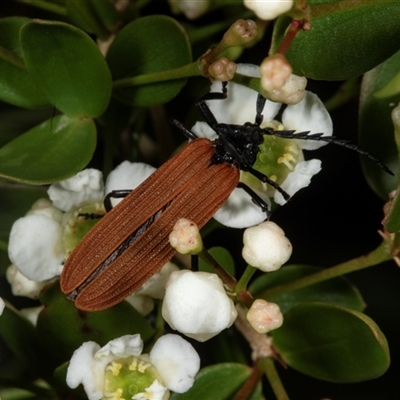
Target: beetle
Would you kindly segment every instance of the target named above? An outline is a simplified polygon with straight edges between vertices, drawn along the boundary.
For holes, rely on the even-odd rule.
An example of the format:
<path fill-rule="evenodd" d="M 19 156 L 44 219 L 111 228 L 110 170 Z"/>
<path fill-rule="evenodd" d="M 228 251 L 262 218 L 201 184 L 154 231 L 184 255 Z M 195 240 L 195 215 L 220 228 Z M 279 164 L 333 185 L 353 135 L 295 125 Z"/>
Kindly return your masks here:
<path fill-rule="evenodd" d="M 60 278 L 61 289 L 75 304 L 77 308 L 87 311 L 93 311 L 108 308 L 120 302 L 140 287 L 175 255 L 176 251 L 170 246 L 168 237 L 176 221 L 183 217 L 195 222 L 201 229 L 224 203 L 236 187 L 243 188 L 266 214 L 266 219 L 271 215 L 268 205 L 250 188 L 239 181 L 240 170 L 247 171 L 263 182 L 271 185 L 288 200 L 289 196 L 279 185 L 260 172 L 252 168 L 265 135 L 275 135 L 280 137 L 324 141 L 347 147 L 367 156 L 388 172 L 387 167 L 369 153 L 346 141 L 307 132 L 281 131 L 260 127 L 263 119 L 262 113 L 266 99 L 258 94 L 255 122 L 242 125 L 219 124 L 205 101 L 227 98 L 227 88 L 224 82 L 221 93 L 212 92 L 204 96 L 197 105 L 205 121 L 219 136 L 213 141 L 198 137 L 176 120 L 172 121 L 191 141 L 176 155 L 160 167 L 136 189 L 110 192 L 105 199 L 105 207 L 109 211 L 84 237 L 67 259 Z M 111 209 L 111 200 L 115 197 L 125 197 L 118 205 Z"/>

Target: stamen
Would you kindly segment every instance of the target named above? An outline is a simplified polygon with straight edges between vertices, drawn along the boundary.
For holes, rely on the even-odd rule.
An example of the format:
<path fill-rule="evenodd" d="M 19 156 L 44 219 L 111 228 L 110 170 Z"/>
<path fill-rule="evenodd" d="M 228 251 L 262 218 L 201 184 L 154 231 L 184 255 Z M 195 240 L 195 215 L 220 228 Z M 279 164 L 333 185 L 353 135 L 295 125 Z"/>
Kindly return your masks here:
<path fill-rule="evenodd" d="M 269 177 L 269 179 L 275 182 L 277 181 L 277 176 L 275 175 L 273 175 Z"/>
<path fill-rule="evenodd" d="M 128 366 L 129 370 L 134 371 L 136 371 L 137 367 L 137 358 L 135 357 L 133 357 L 133 361 L 132 362 L 129 366 L 129 368 Z"/>
<path fill-rule="evenodd" d="M 111 366 L 110 364 L 106 367 L 106 371 L 107 370 L 111 371 L 114 376 L 118 376 L 121 368 L 122 368 L 122 364 L 120 363 L 115 362 L 111 362 Z"/>
<path fill-rule="evenodd" d="M 291 152 L 295 154 L 295 155 L 299 154 L 299 151 L 297 147 L 294 147 L 290 145 L 286 145 L 288 146 L 285 146 L 284 150 L 287 152 Z"/>
<path fill-rule="evenodd" d="M 277 161 L 278 164 L 281 164 L 282 163 L 287 166 L 288 169 L 292 171 L 294 168 L 286 158 L 287 157 L 279 157 Z"/>
<path fill-rule="evenodd" d="M 125 400 L 125 398 L 121 397 L 123 392 L 123 390 L 122 388 L 118 388 L 115 392 L 108 392 L 104 393 L 104 397 L 107 399 L 112 400 Z"/>
<path fill-rule="evenodd" d="M 148 362 L 141 361 L 138 366 L 138 371 L 142 373 L 144 373 L 147 368 L 149 368 L 151 364 L 147 363 Z"/>

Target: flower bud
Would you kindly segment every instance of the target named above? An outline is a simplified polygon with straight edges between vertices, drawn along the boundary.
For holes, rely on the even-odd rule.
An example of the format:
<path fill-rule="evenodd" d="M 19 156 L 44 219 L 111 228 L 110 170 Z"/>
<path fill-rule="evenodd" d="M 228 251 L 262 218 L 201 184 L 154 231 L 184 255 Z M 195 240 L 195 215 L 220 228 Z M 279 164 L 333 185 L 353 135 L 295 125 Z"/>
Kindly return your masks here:
<path fill-rule="evenodd" d="M 289 77 L 280 89 L 275 89 L 271 91 L 269 99 L 273 101 L 291 105 L 294 105 L 300 102 L 305 97 L 306 93 L 305 88 L 307 84 L 307 78 L 291 74 Z"/>
<path fill-rule="evenodd" d="M 223 81 L 228 81 L 232 79 L 235 73 L 237 68 L 236 63 L 223 57 L 216 61 L 211 64 L 208 70 L 209 75 L 216 80 Z"/>
<path fill-rule="evenodd" d="M 225 46 L 229 47 L 236 46 L 240 46 L 246 43 L 250 42 L 256 38 L 257 34 L 257 27 L 256 23 L 252 20 L 248 19 L 248 20 L 239 19 L 232 24 L 228 31 L 224 34 L 223 39 Z"/>
<path fill-rule="evenodd" d="M 258 18 L 265 20 L 272 20 L 276 18 L 280 15 L 285 13 L 291 9 L 293 5 L 293 0 L 244 0 L 244 5 L 251 10 L 256 14 Z"/>
<path fill-rule="evenodd" d="M 290 76 L 292 72 L 292 67 L 284 56 L 280 54 L 275 54 L 271 56 L 266 58 L 265 58 L 260 67 L 261 77 L 261 85 L 266 92 L 271 92 L 274 90 L 280 90 Z"/>
<path fill-rule="evenodd" d="M 188 19 L 193 20 L 198 18 L 204 14 L 210 8 L 211 4 L 211 0 L 195 0 L 197 1 L 189 0 L 168 0 L 171 7 L 172 12 L 175 14 L 183 13 Z"/>
<path fill-rule="evenodd" d="M 203 246 L 202 240 L 200 235 L 198 226 L 194 222 L 184 218 L 180 218 L 175 224 L 172 231 L 169 236 L 169 241 L 172 247 L 176 249 L 178 253 L 183 254 L 197 254 L 202 250 Z"/>
<path fill-rule="evenodd" d="M 242 255 L 248 264 L 265 272 L 273 271 L 278 269 L 289 259 L 292 252 L 292 246 L 290 242 L 285 236 L 284 231 L 277 225 L 269 220 L 258 225 L 245 230 L 243 239 L 244 245 L 242 252 Z"/>
<path fill-rule="evenodd" d="M 283 322 L 283 316 L 278 305 L 274 303 L 270 303 L 262 299 L 256 299 L 253 303 L 247 313 L 246 317 L 248 321 L 255 331 L 262 334 L 266 333 L 281 326 Z"/>
<path fill-rule="evenodd" d="M 204 272 L 194 272 L 185 270 L 172 273 L 166 288 L 166 292 L 162 308 L 162 313 L 163 317 L 173 329 L 177 330 L 182 333 L 201 342 L 206 341 L 232 325 L 237 315 L 233 302 L 227 295 L 224 289 L 221 279 L 215 274 Z"/>

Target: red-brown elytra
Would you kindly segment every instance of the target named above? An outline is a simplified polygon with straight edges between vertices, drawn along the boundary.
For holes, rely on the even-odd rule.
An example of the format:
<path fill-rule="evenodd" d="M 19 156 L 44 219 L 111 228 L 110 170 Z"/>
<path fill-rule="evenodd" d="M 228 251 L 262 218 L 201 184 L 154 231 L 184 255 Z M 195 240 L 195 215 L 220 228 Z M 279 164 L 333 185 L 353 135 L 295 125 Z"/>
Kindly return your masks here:
<path fill-rule="evenodd" d="M 172 121 L 191 140 L 179 153 L 164 164 L 139 186 L 132 191 L 121 191 L 111 192 L 105 199 L 106 208 L 110 208 L 110 197 L 125 197 L 122 201 L 108 212 L 81 241 L 67 259 L 61 277 L 61 289 L 72 300 L 79 309 L 90 311 L 106 309 L 122 301 L 162 268 L 175 255 L 175 250 L 170 246 L 168 238 L 176 221 L 180 218 L 186 218 L 196 223 L 200 228 L 205 225 L 225 202 L 233 190 L 237 187 L 243 188 L 257 205 L 269 216 L 268 205 L 247 186 L 239 182 L 240 170 L 248 171 L 261 181 L 269 184 L 282 193 L 286 200 L 290 197 L 275 183 L 263 174 L 252 168 L 264 135 L 273 135 L 286 138 L 325 141 L 349 148 L 367 156 L 387 172 L 391 173 L 383 164 L 369 153 L 348 142 L 332 137 L 323 137 L 321 133 L 311 135 L 307 132 L 281 131 L 260 127 L 263 119 L 262 113 L 266 99 L 259 94 L 257 101 L 255 122 L 242 125 L 222 124 L 218 123 L 205 101 L 227 98 L 226 84 L 223 84 L 223 93 L 210 93 L 202 98 L 197 104 L 204 119 L 219 137 L 213 141 L 198 137 L 176 120 Z"/>

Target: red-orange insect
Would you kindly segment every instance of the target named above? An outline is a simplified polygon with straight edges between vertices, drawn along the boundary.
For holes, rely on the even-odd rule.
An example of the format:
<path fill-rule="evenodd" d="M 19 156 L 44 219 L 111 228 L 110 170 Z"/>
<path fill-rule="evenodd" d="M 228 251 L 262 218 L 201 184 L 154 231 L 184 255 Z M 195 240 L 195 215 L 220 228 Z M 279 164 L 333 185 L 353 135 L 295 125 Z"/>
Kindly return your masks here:
<path fill-rule="evenodd" d="M 205 120 L 218 135 L 217 140 L 199 139 L 177 121 L 173 121 L 192 141 L 178 154 L 163 165 L 145 181 L 102 218 L 77 246 L 66 261 L 61 277 L 61 289 L 80 309 L 89 311 L 105 309 L 120 302 L 137 289 L 174 256 L 175 251 L 169 244 L 168 237 L 176 221 L 183 217 L 193 221 L 201 228 L 224 203 L 236 186 L 245 189 L 259 207 L 269 215 L 268 205 L 248 187 L 239 182 L 240 169 L 248 171 L 261 180 L 273 186 L 283 194 L 287 200 L 288 196 L 277 184 L 261 173 L 252 168 L 264 135 L 274 135 L 286 138 L 320 140 L 337 144 L 361 152 L 376 161 L 383 169 L 388 169 L 372 156 L 350 144 L 331 137 L 322 137 L 322 134 L 295 133 L 291 131 L 275 131 L 270 128 L 260 128 L 265 100 L 260 94 L 257 101 L 255 123 L 248 123 L 241 125 L 219 124 L 204 101 L 226 98 L 226 88 L 224 84 L 222 93 L 211 93 L 198 102 L 198 106 Z M 111 193 L 110 197 L 121 197 L 122 193 Z"/>

